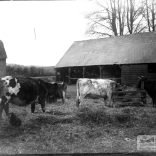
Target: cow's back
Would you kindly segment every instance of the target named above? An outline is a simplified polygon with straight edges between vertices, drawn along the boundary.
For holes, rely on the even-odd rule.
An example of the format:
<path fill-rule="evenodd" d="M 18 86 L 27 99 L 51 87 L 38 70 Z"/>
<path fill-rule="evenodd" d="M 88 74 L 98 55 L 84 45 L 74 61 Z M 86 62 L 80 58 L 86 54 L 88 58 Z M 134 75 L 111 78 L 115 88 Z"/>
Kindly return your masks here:
<path fill-rule="evenodd" d="M 37 97 L 39 94 L 39 87 L 38 83 L 34 80 L 30 78 L 23 78 L 19 77 L 21 78 L 16 78 L 17 80 L 17 84 L 18 82 L 20 86 L 19 93 L 18 91 L 17 95 L 12 95 L 12 98 L 17 97 L 22 100 L 25 101 L 26 104 L 30 104 L 30 102 L 34 101 Z"/>

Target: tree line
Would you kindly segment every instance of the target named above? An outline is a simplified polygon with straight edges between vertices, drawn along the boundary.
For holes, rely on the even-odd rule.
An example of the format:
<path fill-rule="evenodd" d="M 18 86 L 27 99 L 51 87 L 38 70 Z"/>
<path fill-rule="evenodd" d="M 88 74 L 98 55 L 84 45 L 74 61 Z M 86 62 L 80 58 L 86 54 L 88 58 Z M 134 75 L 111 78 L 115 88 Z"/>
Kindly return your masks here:
<path fill-rule="evenodd" d="M 14 64 L 7 64 L 6 69 L 6 75 L 19 76 L 37 77 L 42 76 L 55 76 L 55 70 L 53 66 L 49 67 L 45 67 L 31 66 L 26 66 Z"/>
<path fill-rule="evenodd" d="M 156 28 L 156 0 L 96 0 L 99 9 L 98 10 L 91 13 L 86 16 L 89 20 L 89 27 L 86 33 L 93 36 L 98 37 L 104 37 L 119 36 L 136 33 L 145 32 L 154 32 Z"/>

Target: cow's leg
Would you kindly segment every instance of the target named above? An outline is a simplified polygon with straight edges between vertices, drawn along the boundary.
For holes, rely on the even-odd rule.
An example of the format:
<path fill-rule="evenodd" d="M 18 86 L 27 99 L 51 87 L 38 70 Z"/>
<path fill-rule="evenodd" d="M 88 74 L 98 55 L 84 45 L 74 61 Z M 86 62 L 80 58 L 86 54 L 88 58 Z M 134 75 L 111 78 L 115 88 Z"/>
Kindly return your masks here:
<path fill-rule="evenodd" d="M 9 117 L 9 102 L 6 102 L 4 108 L 5 114 L 6 112 L 7 117 Z"/>
<path fill-rule="evenodd" d="M 76 105 L 78 108 L 81 103 L 83 98 L 83 97 L 81 95 L 77 97 L 76 101 Z"/>
<path fill-rule="evenodd" d="M 104 98 L 103 98 L 105 106 L 107 106 L 107 97 L 105 95 Z"/>
<path fill-rule="evenodd" d="M 9 101 L 5 103 L 4 110 L 6 114 L 8 122 L 10 122 L 11 116 L 11 114 L 9 112 Z"/>
<path fill-rule="evenodd" d="M 46 98 L 44 97 L 40 97 L 39 100 L 40 105 L 41 103 L 42 112 L 45 112 L 45 106 Z"/>
<path fill-rule="evenodd" d="M 8 106 L 9 108 L 8 103 L 9 102 L 8 99 L 6 97 L 2 97 L 0 103 L 0 120 L 2 117 L 3 108 L 7 116 L 9 116 L 9 110 Z"/>
<path fill-rule="evenodd" d="M 76 105 L 78 108 L 81 104 L 84 98 L 84 96 L 79 96 L 76 100 Z"/>
<path fill-rule="evenodd" d="M 41 103 L 42 112 L 45 112 L 45 101 Z"/>
<path fill-rule="evenodd" d="M 153 106 L 154 107 L 156 107 L 156 97 L 154 97 L 152 98 Z"/>
<path fill-rule="evenodd" d="M 77 98 L 76 105 L 78 108 L 82 103 L 82 102 L 87 94 L 83 95 L 81 95 Z"/>
<path fill-rule="evenodd" d="M 2 119 L 2 115 L 5 103 L 4 102 L 1 98 L 0 101 L 0 121 Z"/>
<path fill-rule="evenodd" d="M 76 107 L 79 107 L 80 103 L 80 100 L 81 94 L 79 81 L 77 81 L 76 86 L 77 90 L 76 91 L 77 95 L 76 96 Z"/>
<path fill-rule="evenodd" d="M 80 96 L 79 94 L 76 98 L 76 106 L 79 107 L 80 103 Z"/>
<path fill-rule="evenodd" d="M 36 102 L 32 102 L 34 103 L 31 103 L 31 113 L 34 113 L 35 111 L 35 106 Z"/>
<path fill-rule="evenodd" d="M 79 107 L 80 103 L 80 99 L 77 98 L 76 101 L 76 106 Z"/>
<path fill-rule="evenodd" d="M 43 112 L 47 111 L 45 109 L 45 102 L 41 104 L 42 112 Z"/>
<path fill-rule="evenodd" d="M 114 107 L 113 103 L 114 103 L 113 95 L 112 92 L 111 92 L 108 99 L 109 99 L 109 105 L 112 107 Z"/>
<path fill-rule="evenodd" d="M 113 107 L 113 101 L 114 103 L 113 94 L 112 90 L 110 90 L 107 95 L 108 97 L 109 106 L 112 107 Z"/>
<path fill-rule="evenodd" d="M 65 96 L 65 91 L 63 91 L 62 94 L 62 103 L 64 104 L 65 103 L 65 99 L 66 95 Z"/>
<path fill-rule="evenodd" d="M 112 96 L 113 95 L 111 95 L 104 97 L 104 98 L 106 106 L 111 107 L 113 107 Z"/>

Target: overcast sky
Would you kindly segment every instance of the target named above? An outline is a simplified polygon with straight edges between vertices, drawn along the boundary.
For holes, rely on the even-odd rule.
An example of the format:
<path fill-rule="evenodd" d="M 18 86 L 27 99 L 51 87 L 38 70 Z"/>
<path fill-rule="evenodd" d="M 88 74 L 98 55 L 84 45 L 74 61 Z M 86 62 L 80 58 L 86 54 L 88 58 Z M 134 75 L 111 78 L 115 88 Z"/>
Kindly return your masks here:
<path fill-rule="evenodd" d="M 77 40 L 83 40 L 88 38 L 85 34 L 87 27 L 88 22 L 85 18 L 85 15 L 94 9 L 94 1 L 84 0 L 77 0 L 73 1 L 16 1 L 0 2 L 0 38 L 3 42 L 8 56 L 7 63 L 11 63 L 25 65 L 50 66 L 54 66 L 60 59 L 73 42 Z"/>

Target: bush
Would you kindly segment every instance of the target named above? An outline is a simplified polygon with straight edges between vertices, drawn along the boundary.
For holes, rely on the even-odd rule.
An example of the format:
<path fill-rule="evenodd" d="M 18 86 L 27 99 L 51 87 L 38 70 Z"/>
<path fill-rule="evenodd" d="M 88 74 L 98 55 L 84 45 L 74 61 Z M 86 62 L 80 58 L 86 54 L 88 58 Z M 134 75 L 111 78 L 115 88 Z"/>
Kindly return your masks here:
<path fill-rule="evenodd" d="M 33 77 L 40 76 L 55 76 L 55 70 L 53 66 L 47 67 L 31 66 L 26 66 L 14 64 L 7 64 L 6 69 L 6 75 L 19 76 L 29 76 Z"/>

